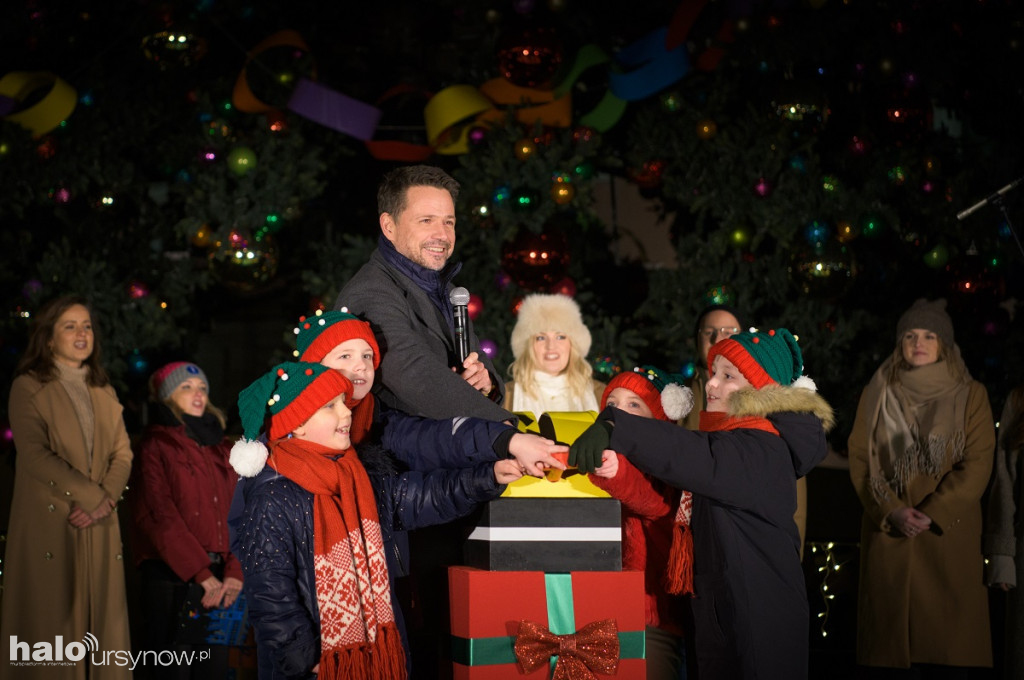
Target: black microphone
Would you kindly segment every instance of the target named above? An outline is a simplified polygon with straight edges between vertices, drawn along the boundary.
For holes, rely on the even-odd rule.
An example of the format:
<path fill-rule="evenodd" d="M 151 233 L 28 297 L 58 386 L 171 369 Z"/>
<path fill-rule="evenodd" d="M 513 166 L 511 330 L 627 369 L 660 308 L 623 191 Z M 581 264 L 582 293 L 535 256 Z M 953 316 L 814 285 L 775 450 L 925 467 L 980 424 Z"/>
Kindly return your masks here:
<path fill-rule="evenodd" d="M 468 304 L 471 296 L 465 287 L 455 287 L 450 293 L 449 298 L 454 310 L 454 321 L 455 343 L 458 354 L 460 367 L 469 355 L 469 337 Z"/>

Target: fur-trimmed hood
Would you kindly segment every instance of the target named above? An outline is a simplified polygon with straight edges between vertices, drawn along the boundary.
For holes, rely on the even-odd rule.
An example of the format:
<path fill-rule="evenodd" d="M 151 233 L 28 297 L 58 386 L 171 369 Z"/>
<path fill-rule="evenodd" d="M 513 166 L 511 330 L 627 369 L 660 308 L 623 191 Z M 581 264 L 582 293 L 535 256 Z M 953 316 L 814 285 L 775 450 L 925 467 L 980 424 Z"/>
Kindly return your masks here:
<path fill-rule="evenodd" d="M 733 393 L 729 398 L 729 414 L 733 416 L 753 416 L 768 417 L 788 447 L 794 471 L 798 478 L 807 474 L 826 456 L 828 450 L 825 434 L 835 423 L 832 407 L 813 389 L 813 382 L 803 377 L 791 387 L 767 386 L 759 390 L 746 388 Z"/>
<path fill-rule="evenodd" d="M 814 415 L 820 420 L 825 431 L 829 432 L 836 422 L 832 407 L 815 391 L 796 384 L 789 387 L 767 386 L 759 390 L 745 388 L 733 393 L 729 398 L 729 415 L 734 417 L 755 416 L 765 417 L 782 412 L 808 413 Z"/>

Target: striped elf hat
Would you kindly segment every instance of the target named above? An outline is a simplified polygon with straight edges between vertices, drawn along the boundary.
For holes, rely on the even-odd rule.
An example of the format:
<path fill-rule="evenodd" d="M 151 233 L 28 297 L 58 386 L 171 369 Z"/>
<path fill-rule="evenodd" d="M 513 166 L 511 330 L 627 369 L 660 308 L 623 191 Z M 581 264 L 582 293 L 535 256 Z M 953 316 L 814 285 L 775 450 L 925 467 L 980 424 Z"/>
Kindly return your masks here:
<path fill-rule="evenodd" d="M 756 390 L 774 384 L 789 386 L 801 378 L 803 367 L 802 353 L 793 335 L 785 327 L 766 331 L 750 331 L 737 334 L 712 346 L 708 353 L 708 365 L 712 365 L 715 357 L 721 355 L 730 360 Z"/>
<path fill-rule="evenodd" d="M 259 473 L 265 464 L 268 453 L 267 447 L 259 438 L 265 422 L 269 416 L 270 423 L 267 438 L 271 441 L 285 437 L 308 420 L 321 407 L 342 394 L 352 395 L 352 383 L 338 371 L 319 364 L 302 362 L 286 362 L 276 366 L 247 387 L 239 394 L 238 407 L 244 435 L 233 445 L 229 462 L 240 476 L 251 477 Z"/>

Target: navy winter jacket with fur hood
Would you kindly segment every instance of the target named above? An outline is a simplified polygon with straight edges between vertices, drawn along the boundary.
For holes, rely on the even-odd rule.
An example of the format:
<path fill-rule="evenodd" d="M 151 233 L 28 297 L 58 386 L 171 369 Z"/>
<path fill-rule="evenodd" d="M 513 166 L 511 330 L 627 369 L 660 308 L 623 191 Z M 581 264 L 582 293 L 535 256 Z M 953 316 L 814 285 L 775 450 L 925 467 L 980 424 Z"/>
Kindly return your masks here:
<path fill-rule="evenodd" d="M 693 432 L 670 423 L 635 416 L 610 407 L 599 416 L 615 423 L 609 447 L 627 457 L 637 468 L 673 486 L 693 492 L 691 525 L 694 543 L 694 638 L 701 677 L 743 679 L 807 678 L 808 666 L 809 610 L 799 552 L 799 536 L 793 517 L 796 507 L 796 479 L 810 471 L 828 453 L 823 422 L 831 427 L 832 411 L 822 398 L 810 390 L 789 387 L 739 391 L 730 396 L 730 414 L 768 417 L 780 435 L 755 428 L 716 432 Z"/>

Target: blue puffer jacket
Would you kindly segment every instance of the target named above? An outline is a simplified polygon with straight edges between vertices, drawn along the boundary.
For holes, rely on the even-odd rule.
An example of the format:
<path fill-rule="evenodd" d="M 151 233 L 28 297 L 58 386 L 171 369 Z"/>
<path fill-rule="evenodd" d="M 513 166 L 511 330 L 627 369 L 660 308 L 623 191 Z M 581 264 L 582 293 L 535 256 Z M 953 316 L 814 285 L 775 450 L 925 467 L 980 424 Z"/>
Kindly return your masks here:
<path fill-rule="evenodd" d="M 259 678 L 274 680 L 316 677 L 310 672 L 320 657 L 319 622 L 313 563 L 312 494 L 267 466 L 255 477 L 241 480 L 236 488 L 229 517 L 232 550 L 241 562 L 258 651 Z M 389 452 L 375 445 L 360 445 L 358 452 L 374 488 L 392 592 L 392 602 L 396 602 L 394 578 L 407 570 L 404 531 L 449 522 L 470 513 L 479 503 L 498 497 L 506 487 L 495 482 L 493 441 L 509 428 L 487 421 L 471 419 L 455 426 L 452 420 L 417 422 L 416 435 L 405 441 L 395 440 L 403 451 L 402 458 L 426 471 L 401 470 Z M 459 452 L 473 450 L 463 460 L 477 460 L 462 467 L 436 467 L 437 460 L 455 461 Z M 405 648 L 407 665 L 411 664 L 402 611 L 396 605 L 395 615 Z M 446 452 L 439 453 L 431 449 L 443 444 Z"/>
<path fill-rule="evenodd" d="M 475 418 L 459 418 L 436 420 L 414 416 L 383 406 L 378 400 L 374 415 L 374 424 L 366 441 L 381 445 L 391 453 L 390 462 L 396 475 L 410 470 L 431 471 L 437 469 L 451 469 L 484 463 L 492 463 L 500 457 L 495 449 L 507 450 L 507 441 L 517 432 L 516 428 L 497 422 Z M 421 522 L 405 523 L 394 525 L 388 556 L 389 573 L 396 578 L 409 576 L 409 530 L 431 526 Z M 357 445 L 361 459 L 369 443 Z M 367 466 L 372 482 L 374 475 Z M 496 444 L 500 438 L 503 444 Z M 464 516 L 472 510 L 458 516 Z"/>

